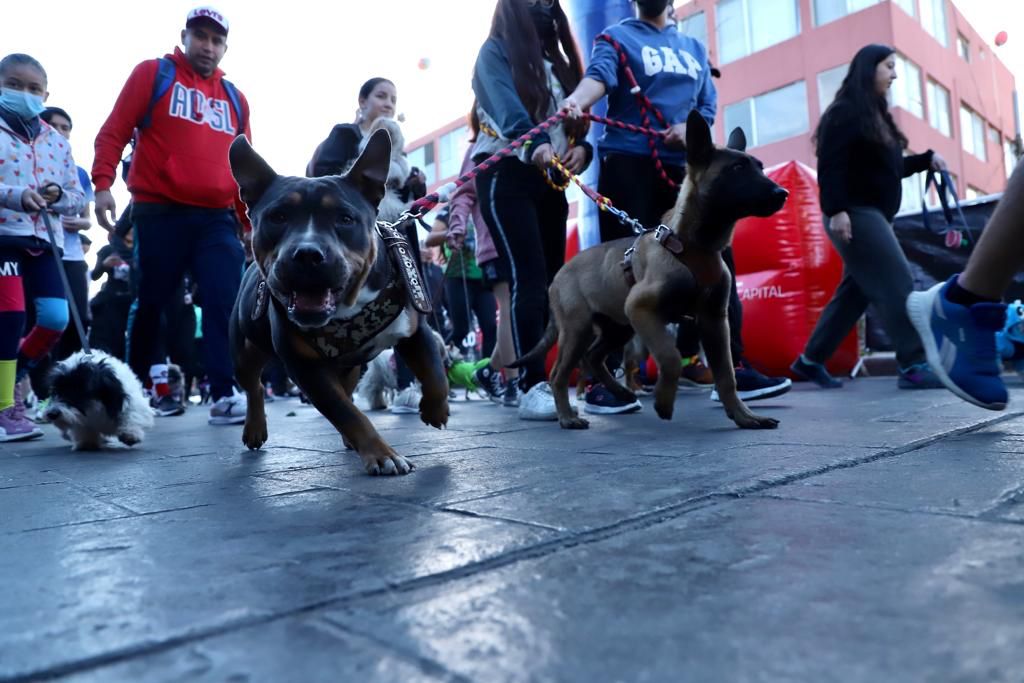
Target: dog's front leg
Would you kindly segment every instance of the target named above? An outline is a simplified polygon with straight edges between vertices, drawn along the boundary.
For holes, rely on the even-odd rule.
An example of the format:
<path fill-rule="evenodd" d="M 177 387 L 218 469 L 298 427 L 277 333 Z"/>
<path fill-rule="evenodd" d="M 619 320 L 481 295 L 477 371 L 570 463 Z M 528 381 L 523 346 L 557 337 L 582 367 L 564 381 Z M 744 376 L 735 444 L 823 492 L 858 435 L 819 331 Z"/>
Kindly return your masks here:
<path fill-rule="evenodd" d="M 240 339 L 238 345 L 234 349 L 233 357 L 236 378 L 242 389 L 246 392 L 247 400 L 246 416 L 242 436 L 243 445 L 252 450 L 258 449 L 268 440 L 268 431 L 265 410 L 265 401 L 264 388 L 261 381 L 262 372 L 267 360 L 267 355 L 248 339 Z"/>
<path fill-rule="evenodd" d="M 385 443 L 368 419 L 354 404 L 346 387 L 351 381 L 351 374 L 347 371 L 339 373 L 325 369 L 321 363 L 297 361 L 289 356 L 284 361 L 291 377 L 310 400 L 313 405 L 338 431 L 347 447 L 353 447 L 363 461 L 366 471 L 372 475 L 408 474 L 414 466 Z"/>
<path fill-rule="evenodd" d="M 449 385 L 440 353 L 435 340 L 422 319 L 413 335 L 398 342 L 395 347 L 395 351 L 409 367 L 422 386 L 422 398 L 419 406 L 421 418 L 424 423 L 439 429 L 446 425 L 449 417 L 448 393 Z"/>
<path fill-rule="evenodd" d="M 681 355 L 676 347 L 675 340 L 664 321 L 658 313 L 659 293 L 655 287 L 646 288 L 641 284 L 637 284 L 631 291 L 627 298 L 625 310 L 630 323 L 655 360 L 658 367 L 658 378 L 655 388 L 655 412 L 661 418 L 667 420 L 672 418 L 679 377 L 681 373 Z"/>
<path fill-rule="evenodd" d="M 750 429 L 771 429 L 778 427 L 778 420 L 754 414 L 739 397 L 737 392 L 734 363 L 731 354 L 729 325 L 726 311 L 716 306 L 715 310 L 699 315 L 698 319 L 701 341 L 715 381 L 716 389 L 728 417 L 740 427 Z"/>

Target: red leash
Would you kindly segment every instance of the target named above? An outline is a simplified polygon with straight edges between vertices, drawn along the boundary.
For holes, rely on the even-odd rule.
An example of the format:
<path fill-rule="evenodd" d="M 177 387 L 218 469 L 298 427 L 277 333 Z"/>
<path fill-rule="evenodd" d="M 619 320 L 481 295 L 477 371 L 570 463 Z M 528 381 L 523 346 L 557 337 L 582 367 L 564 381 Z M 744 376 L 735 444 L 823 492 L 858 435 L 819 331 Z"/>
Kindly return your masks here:
<path fill-rule="evenodd" d="M 594 40 L 606 42 L 612 46 L 618 54 L 620 64 L 633 93 L 636 97 L 641 113 L 644 129 L 635 126 L 636 130 L 625 128 L 634 132 L 641 132 L 647 135 L 651 156 L 662 179 L 670 188 L 676 189 L 679 185 L 669 177 L 661 161 L 657 151 L 657 139 L 650 117 L 652 112 L 664 130 L 670 127 L 661 113 L 643 92 L 628 61 L 626 52 L 616 40 L 607 34 L 601 34 Z M 625 127 L 625 123 L 621 127 Z"/>

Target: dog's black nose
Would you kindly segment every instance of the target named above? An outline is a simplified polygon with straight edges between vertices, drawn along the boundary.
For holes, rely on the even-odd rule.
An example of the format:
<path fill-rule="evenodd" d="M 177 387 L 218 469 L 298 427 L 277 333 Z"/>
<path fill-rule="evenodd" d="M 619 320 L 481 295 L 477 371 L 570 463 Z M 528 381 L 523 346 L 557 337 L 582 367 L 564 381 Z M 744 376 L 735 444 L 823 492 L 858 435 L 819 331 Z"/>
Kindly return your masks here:
<path fill-rule="evenodd" d="M 773 191 L 773 197 L 781 199 L 787 199 L 789 192 L 785 189 L 781 187 L 777 186 Z"/>
<path fill-rule="evenodd" d="M 59 410 L 55 408 L 50 408 L 46 410 L 43 417 L 48 421 L 52 422 L 53 421 L 60 417 L 61 414 Z"/>
<path fill-rule="evenodd" d="M 293 260 L 298 263 L 307 266 L 316 266 L 322 264 L 325 259 L 325 255 L 322 249 L 314 244 L 302 244 L 295 249 L 292 255 Z"/>

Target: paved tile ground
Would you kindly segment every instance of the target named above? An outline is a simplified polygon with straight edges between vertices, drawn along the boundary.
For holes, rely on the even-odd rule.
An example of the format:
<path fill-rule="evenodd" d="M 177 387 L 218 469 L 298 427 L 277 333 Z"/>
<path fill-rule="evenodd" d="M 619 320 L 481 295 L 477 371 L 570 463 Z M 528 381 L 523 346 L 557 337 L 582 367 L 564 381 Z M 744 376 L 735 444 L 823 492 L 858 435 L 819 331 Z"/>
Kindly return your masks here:
<path fill-rule="evenodd" d="M 804 387 L 756 407 L 782 420 L 777 432 L 738 431 L 705 395 L 681 395 L 673 423 L 657 421 L 649 404 L 640 415 L 593 418 L 589 432 L 562 432 L 556 424 L 520 423 L 514 411 L 479 401 L 454 403 L 450 429 L 433 431 L 411 416 L 373 415 L 383 435 L 418 466 L 407 478 L 370 478 L 315 410 L 290 401 L 270 405 L 270 441 L 264 451 L 250 454 L 240 446 L 240 427 L 207 427 L 203 410 L 160 421 L 142 448 L 76 455 L 51 432 L 41 441 L 0 447 L 0 681 L 655 681 L 1021 681 L 1024 677 L 1024 420 L 1013 408 L 1024 404 L 1024 391 L 1005 415 L 980 411 L 942 391 L 898 392 L 892 379 L 862 379 L 831 393 Z"/>

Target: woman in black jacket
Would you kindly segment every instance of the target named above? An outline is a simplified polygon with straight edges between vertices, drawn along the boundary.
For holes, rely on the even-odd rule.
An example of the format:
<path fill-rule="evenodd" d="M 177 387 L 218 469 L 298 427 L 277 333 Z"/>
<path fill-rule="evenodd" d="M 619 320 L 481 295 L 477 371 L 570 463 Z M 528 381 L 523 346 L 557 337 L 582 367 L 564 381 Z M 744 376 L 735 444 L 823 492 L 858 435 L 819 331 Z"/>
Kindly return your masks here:
<path fill-rule="evenodd" d="M 801 356 L 790 366 L 793 372 L 826 388 L 841 387 L 841 382 L 829 375 L 823 364 L 831 357 L 871 304 L 875 306 L 896 349 L 900 389 L 942 387 L 926 363 L 924 349 L 906 314 L 904 303 L 913 286 L 912 272 L 893 232 L 892 221 L 901 203 L 902 178 L 930 169 L 945 170 L 945 161 L 931 150 L 919 155 L 903 156 L 908 141 L 893 121 L 885 96 L 896 77 L 894 49 L 883 45 L 868 45 L 857 52 L 833 103 L 826 110 L 815 133 L 821 206 L 828 235 L 844 262 L 843 277 L 833 297 L 824 310 Z"/>

